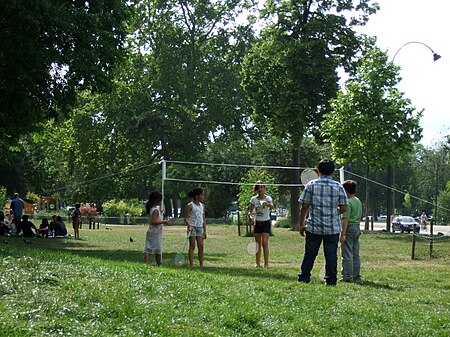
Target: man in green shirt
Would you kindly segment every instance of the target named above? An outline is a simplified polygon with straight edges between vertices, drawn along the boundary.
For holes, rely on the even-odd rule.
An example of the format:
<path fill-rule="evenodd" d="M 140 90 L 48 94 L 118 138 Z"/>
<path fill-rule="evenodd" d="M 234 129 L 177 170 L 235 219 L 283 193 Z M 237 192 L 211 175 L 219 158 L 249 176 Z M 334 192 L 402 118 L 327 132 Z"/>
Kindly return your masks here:
<path fill-rule="evenodd" d="M 342 266 L 342 274 L 343 278 L 342 281 L 347 282 L 361 281 L 360 269 L 359 238 L 361 233 L 360 228 L 360 222 L 362 214 L 362 202 L 355 196 L 357 183 L 352 180 L 347 180 L 342 183 L 348 197 L 348 208 L 342 215 L 342 230 L 340 240 L 341 244 Z"/>

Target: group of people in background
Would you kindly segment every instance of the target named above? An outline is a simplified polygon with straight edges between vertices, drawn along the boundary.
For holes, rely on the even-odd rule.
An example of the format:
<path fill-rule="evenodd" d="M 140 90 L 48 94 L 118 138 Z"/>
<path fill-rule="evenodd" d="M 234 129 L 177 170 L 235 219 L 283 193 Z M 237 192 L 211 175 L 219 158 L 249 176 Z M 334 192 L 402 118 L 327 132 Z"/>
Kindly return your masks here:
<path fill-rule="evenodd" d="M 10 213 L 7 219 L 3 211 L 0 211 L 0 236 L 21 236 L 25 238 L 42 237 L 64 237 L 68 235 L 68 232 L 65 224 L 61 216 L 57 215 L 53 215 L 50 221 L 46 218 L 42 218 L 39 228 L 32 222 L 27 214 L 24 214 L 24 202 L 16 192 L 10 203 Z M 75 235 L 75 238 L 79 238 L 79 229 L 81 213 L 80 208 L 81 204 L 77 204 L 73 213 L 72 214 L 72 222 Z"/>
<path fill-rule="evenodd" d="M 356 182 L 352 180 L 346 180 L 342 184 L 332 179 L 335 169 L 333 161 L 324 158 L 317 166 L 318 178 L 311 181 L 306 185 L 299 199 L 300 207 L 300 216 L 299 231 L 300 235 L 305 237 L 305 249 L 300 271 L 298 275 L 298 282 L 307 283 L 311 282 L 311 272 L 322 242 L 325 258 L 325 285 L 336 286 L 338 279 L 337 273 L 338 261 L 337 254 L 340 242 L 342 261 L 342 282 L 357 282 L 361 280 L 361 265 L 359 252 L 360 222 L 362 214 L 362 203 L 356 196 Z M 258 181 L 254 186 L 255 195 L 249 201 L 249 215 L 253 228 L 254 237 L 256 245 L 256 267 L 261 268 L 261 256 L 263 256 L 263 265 L 266 269 L 269 265 L 269 240 L 271 233 L 270 211 L 274 206 L 272 197 L 266 194 L 266 187 L 262 181 Z M 195 188 L 187 194 L 193 200 L 188 203 L 184 220 L 187 226 L 187 234 L 189 238 L 189 265 L 194 266 L 194 252 L 197 245 L 199 264 L 203 267 L 204 255 L 204 246 L 203 241 L 206 237 L 206 221 L 203 189 Z M 158 266 L 162 264 L 162 229 L 164 224 L 168 224 L 170 220 L 163 220 L 162 199 L 161 193 L 155 191 L 150 194 L 147 204 L 147 211 L 149 223 L 144 250 L 144 261 L 149 264 L 151 254 L 156 254 L 156 262 Z"/>

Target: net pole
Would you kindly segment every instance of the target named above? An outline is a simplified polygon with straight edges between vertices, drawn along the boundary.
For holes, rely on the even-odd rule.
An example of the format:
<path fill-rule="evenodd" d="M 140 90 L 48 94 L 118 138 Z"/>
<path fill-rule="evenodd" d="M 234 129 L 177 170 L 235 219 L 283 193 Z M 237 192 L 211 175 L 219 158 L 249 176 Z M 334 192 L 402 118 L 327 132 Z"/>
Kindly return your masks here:
<path fill-rule="evenodd" d="M 339 169 L 340 179 L 340 183 L 343 184 L 344 180 L 345 182 L 344 173 L 344 166 L 343 166 Z"/>
<path fill-rule="evenodd" d="M 162 175 L 161 184 L 161 188 L 162 200 L 161 205 L 163 210 L 162 213 L 164 217 L 165 208 L 164 205 L 164 185 L 166 177 L 166 161 L 163 157 L 161 161 L 162 167 L 161 173 Z"/>

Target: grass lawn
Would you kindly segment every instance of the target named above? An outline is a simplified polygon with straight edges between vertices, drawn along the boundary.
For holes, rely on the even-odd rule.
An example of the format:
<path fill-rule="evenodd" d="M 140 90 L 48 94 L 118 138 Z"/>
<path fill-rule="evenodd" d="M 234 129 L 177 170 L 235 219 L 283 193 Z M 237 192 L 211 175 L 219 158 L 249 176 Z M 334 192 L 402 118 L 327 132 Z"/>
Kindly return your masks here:
<path fill-rule="evenodd" d="M 411 260 L 411 235 L 376 232 L 361 235 L 362 274 L 364 282 L 358 284 L 340 283 L 335 287 L 325 287 L 321 279 L 324 260 L 321 251 L 313 270 L 313 278 L 311 284 L 298 284 L 296 280 L 303 252 L 304 239 L 294 232 L 281 228 L 274 228 L 274 234 L 270 239 L 270 267 L 266 269 L 254 269 L 254 256 L 248 255 L 247 246 L 251 238 L 238 236 L 236 226 L 208 226 L 208 238 L 205 242 L 205 268 L 174 267 L 174 255 L 183 248 L 185 229 L 177 226 L 165 227 L 163 266 L 144 265 L 142 252 L 146 230 L 145 226 L 101 226 L 99 230 L 81 229 L 81 240 L 67 239 L 31 239 L 28 245 L 20 238 L 0 238 L 0 336 L 297 336 L 450 336 L 450 237 L 436 238 L 434 249 L 436 258 L 428 258 L 428 243 L 419 239 L 415 259 Z"/>

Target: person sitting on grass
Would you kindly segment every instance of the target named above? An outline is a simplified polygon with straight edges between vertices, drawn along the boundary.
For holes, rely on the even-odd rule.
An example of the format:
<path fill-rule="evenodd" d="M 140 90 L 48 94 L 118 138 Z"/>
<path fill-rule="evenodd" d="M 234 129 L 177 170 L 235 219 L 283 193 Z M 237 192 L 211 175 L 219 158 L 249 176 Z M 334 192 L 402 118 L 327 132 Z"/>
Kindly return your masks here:
<path fill-rule="evenodd" d="M 57 217 L 56 215 L 52 215 L 52 218 L 49 224 L 49 230 L 52 237 L 55 237 L 56 235 L 56 227 Z"/>
<path fill-rule="evenodd" d="M 50 228 L 48 219 L 47 218 L 43 218 L 38 230 L 38 235 L 42 237 L 48 237 L 49 233 L 49 228 Z"/>
<path fill-rule="evenodd" d="M 10 236 L 10 229 L 9 227 L 3 219 L 3 222 L 0 218 L 0 236 Z"/>
<path fill-rule="evenodd" d="M 3 211 L 0 211 L 0 236 L 9 236 L 10 234 L 10 228 L 7 223 L 5 219 L 5 215 Z"/>
<path fill-rule="evenodd" d="M 11 236 L 16 236 L 19 234 L 19 230 L 18 228 L 20 220 L 20 218 L 15 216 L 14 215 L 13 210 L 10 210 L 9 221 L 10 232 Z"/>
<path fill-rule="evenodd" d="M 19 222 L 19 233 L 22 232 L 22 236 L 25 237 L 36 237 L 37 228 L 29 219 L 28 215 L 23 215 L 22 217 L 22 221 Z M 33 231 L 34 229 L 34 233 Z"/>
<path fill-rule="evenodd" d="M 63 221 L 62 220 L 61 216 L 57 216 L 56 218 L 55 231 L 55 236 L 58 237 L 63 237 L 67 235 L 67 230 L 65 225 Z"/>

